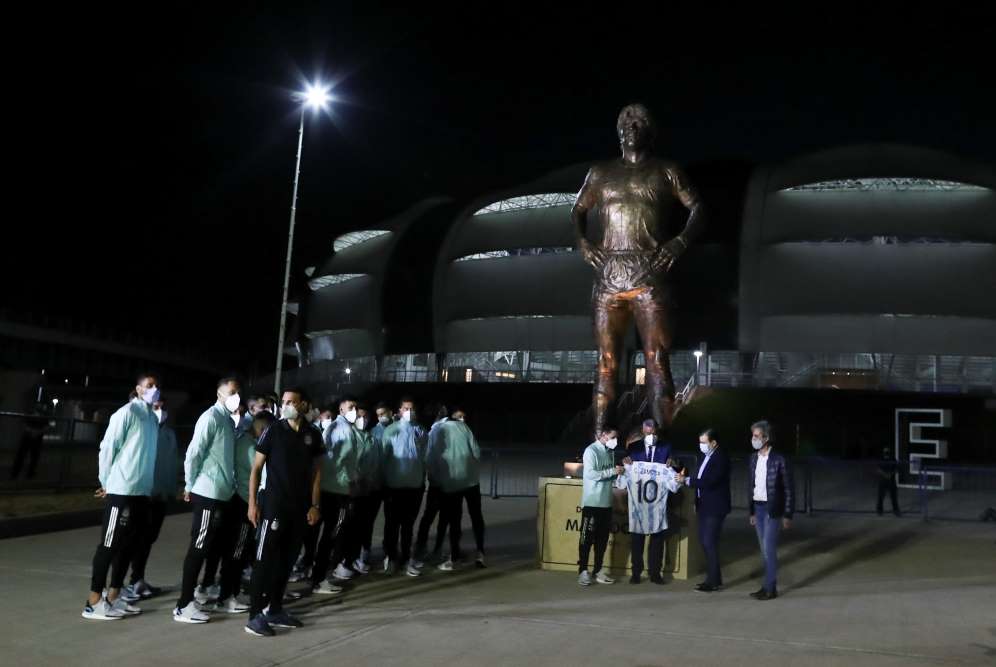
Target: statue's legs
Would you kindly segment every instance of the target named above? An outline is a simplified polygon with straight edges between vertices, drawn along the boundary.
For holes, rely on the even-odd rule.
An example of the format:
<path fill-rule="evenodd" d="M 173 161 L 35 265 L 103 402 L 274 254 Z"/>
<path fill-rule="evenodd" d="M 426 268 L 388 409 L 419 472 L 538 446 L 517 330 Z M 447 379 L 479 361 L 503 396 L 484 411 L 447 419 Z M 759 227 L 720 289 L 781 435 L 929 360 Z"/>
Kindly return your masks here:
<path fill-rule="evenodd" d="M 663 426 L 670 425 L 674 412 L 675 390 L 670 365 L 669 353 L 671 348 L 673 333 L 669 294 L 665 286 L 656 285 L 642 291 L 633 302 L 637 329 L 642 341 L 645 358 L 648 399 L 654 419 Z"/>
<path fill-rule="evenodd" d="M 632 319 L 631 306 L 628 294 L 611 294 L 601 293 L 596 290 L 593 300 L 595 336 L 598 348 L 597 374 L 593 393 L 594 423 L 596 435 L 605 424 L 616 401 L 616 385 L 620 351 L 623 339 Z"/>

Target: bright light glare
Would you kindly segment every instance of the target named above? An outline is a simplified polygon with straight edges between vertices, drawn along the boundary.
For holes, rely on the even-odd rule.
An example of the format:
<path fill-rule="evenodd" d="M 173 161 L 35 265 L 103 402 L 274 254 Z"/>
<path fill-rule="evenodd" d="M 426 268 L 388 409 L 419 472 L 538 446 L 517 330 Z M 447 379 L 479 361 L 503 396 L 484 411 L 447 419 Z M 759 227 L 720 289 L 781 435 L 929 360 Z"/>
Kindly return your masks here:
<path fill-rule="evenodd" d="M 694 353 L 693 353 L 697 360 L 703 356 L 703 352 L 700 350 L 695 350 Z"/>
<path fill-rule="evenodd" d="M 309 85 L 303 93 L 301 93 L 301 97 L 307 107 L 314 109 L 324 109 L 332 98 L 329 94 L 329 87 L 318 84 L 313 85 Z"/>

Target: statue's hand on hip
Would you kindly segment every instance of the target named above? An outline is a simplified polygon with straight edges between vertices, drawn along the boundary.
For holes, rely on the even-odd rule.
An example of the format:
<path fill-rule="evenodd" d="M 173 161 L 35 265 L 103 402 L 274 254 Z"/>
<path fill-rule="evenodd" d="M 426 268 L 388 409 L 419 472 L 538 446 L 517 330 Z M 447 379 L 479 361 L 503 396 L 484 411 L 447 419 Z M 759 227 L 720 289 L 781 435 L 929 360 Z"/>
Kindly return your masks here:
<path fill-rule="evenodd" d="M 670 271 L 676 261 L 685 250 L 684 243 L 677 237 L 670 241 L 659 246 L 655 252 L 653 260 L 653 267 L 656 272 L 666 272 Z"/>
<path fill-rule="evenodd" d="M 605 255 L 603 250 L 598 246 L 584 239 L 580 241 L 579 248 L 583 258 L 588 264 L 597 269 L 601 269 L 604 265 L 605 261 Z"/>

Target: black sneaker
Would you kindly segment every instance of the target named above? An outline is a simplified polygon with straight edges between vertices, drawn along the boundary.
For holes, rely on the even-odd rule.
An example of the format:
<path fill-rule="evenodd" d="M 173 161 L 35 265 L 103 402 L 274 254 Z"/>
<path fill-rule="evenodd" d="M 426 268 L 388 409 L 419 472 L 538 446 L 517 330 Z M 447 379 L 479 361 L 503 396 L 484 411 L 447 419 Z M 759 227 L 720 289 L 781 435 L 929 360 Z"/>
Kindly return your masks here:
<path fill-rule="evenodd" d="M 777 598 L 778 594 L 776 589 L 774 589 L 770 592 L 766 591 L 762 591 L 760 595 L 754 598 L 760 601 L 772 600 Z"/>
<path fill-rule="evenodd" d="M 629 583 L 632 584 L 639 584 L 641 583 L 641 579 L 640 575 L 634 574 L 630 576 Z"/>
<path fill-rule="evenodd" d="M 750 597 L 757 599 L 758 598 L 763 594 L 766 594 L 766 591 L 763 587 L 757 591 L 750 594 Z"/>
<path fill-rule="evenodd" d="M 650 576 L 650 580 L 653 584 L 660 585 L 664 585 L 667 583 L 664 578 L 658 575 L 659 576 Z"/>
<path fill-rule="evenodd" d="M 295 617 L 282 610 L 276 614 L 268 613 L 263 616 L 265 622 L 274 627 L 285 628 L 298 628 L 303 627 L 303 623 Z"/>
<path fill-rule="evenodd" d="M 265 619 L 263 614 L 258 614 L 251 618 L 245 627 L 245 632 L 254 636 L 267 637 L 273 637 L 276 633 Z"/>
<path fill-rule="evenodd" d="M 695 587 L 695 590 L 699 592 L 709 593 L 714 592 L 721 590 L 721 587 L 706 583 L 701 583 Z"/>

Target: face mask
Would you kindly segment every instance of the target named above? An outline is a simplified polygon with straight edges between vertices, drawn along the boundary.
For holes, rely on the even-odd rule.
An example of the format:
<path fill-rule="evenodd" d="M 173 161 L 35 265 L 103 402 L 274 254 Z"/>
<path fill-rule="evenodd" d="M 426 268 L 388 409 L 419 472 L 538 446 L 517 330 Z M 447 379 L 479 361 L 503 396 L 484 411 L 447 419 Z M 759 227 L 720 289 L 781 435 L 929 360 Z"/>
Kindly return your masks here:
<path fill-rule="evenodd" d="M 347 421 L 352 424 L 356 422 L 357 416 L 357 410 L 354 408 L 347 412 L 344 416 Z"/>
<path fill-rule="evenodd" d="M 281 409 L 281 418 L 289 420 L 297 419 L 299 415 L 297 410 L 295 406 L 291 404 L 286 404 Z"/>
<path fill-rule="evenodd" d="M 155 409 L 154 412 L 158 419 L 160 424 L 165 423 L 167 416 L 167 412 L 161 409 Z"/>
<path fill-rule="evenodd" d="M 414 414 L 414 410 L 403 410 L 401 414 L 402 420 L 408 422 L 412 421 Z"/>
<path fill-rule="evenodd" d="M 151 405 L 159 400 L 160 396 L 160 392 L 157 386 L 152 387 L 144 390 L 142 394 L 142 398 L 147 404 Z"/>
<path fill-rule="evenodd" d="M 758 438 L 753 438 L 751 442 L 752 446 L 754 450 L 758 450 L 762 448 L 763 447 L 763 443 L 762 439 Z"/>
<path fill-rule="evenodd" d="M 655 443 L 655 436 L 653 435 L 646 435 L 644 438 L 644 442 L 646 446 L 653 446 Z"/>
<path fill-rule="evenodd" d="M 613 450 L 616 448 L 617 444 L 617 440 L 618 439 L 614 438 L 606 442 L 605 445 L 608 449 Z"/>
<path fill-rule="evenodd" d="M 332 419 L 323 419 L 320 423 L 320 427 L 323 431 L 329 427 L 332 423 Z"/>
<path fill-rule="evenodd" d="M 391 423 L 391 419 L 389 416 L 385 415 L 378 418 L 379 423 L 386 426 L 390 424 Z"/>
<path fill-rule="evenodd" d="M 699 445 L 700 451 L 704 454 L 708 454 L 710 450 L 710 444 L 708 443 L 704 443 L 700 442 Z"/>
<path fill-rule="evenodd" d="M 224 405 L 227 410 L 231 413 L 235 413 L 238 409 L 241 402 L 241 399 L 238 393 L 235 393 L 230 396 L 224 399 Z"/>
<path fill-rule="evenodd" d="M 355 425 L 359 430 L 363 431 L 366 425 L 366 421 L 365 417 L 357 417 L 355 421 Z"/>

